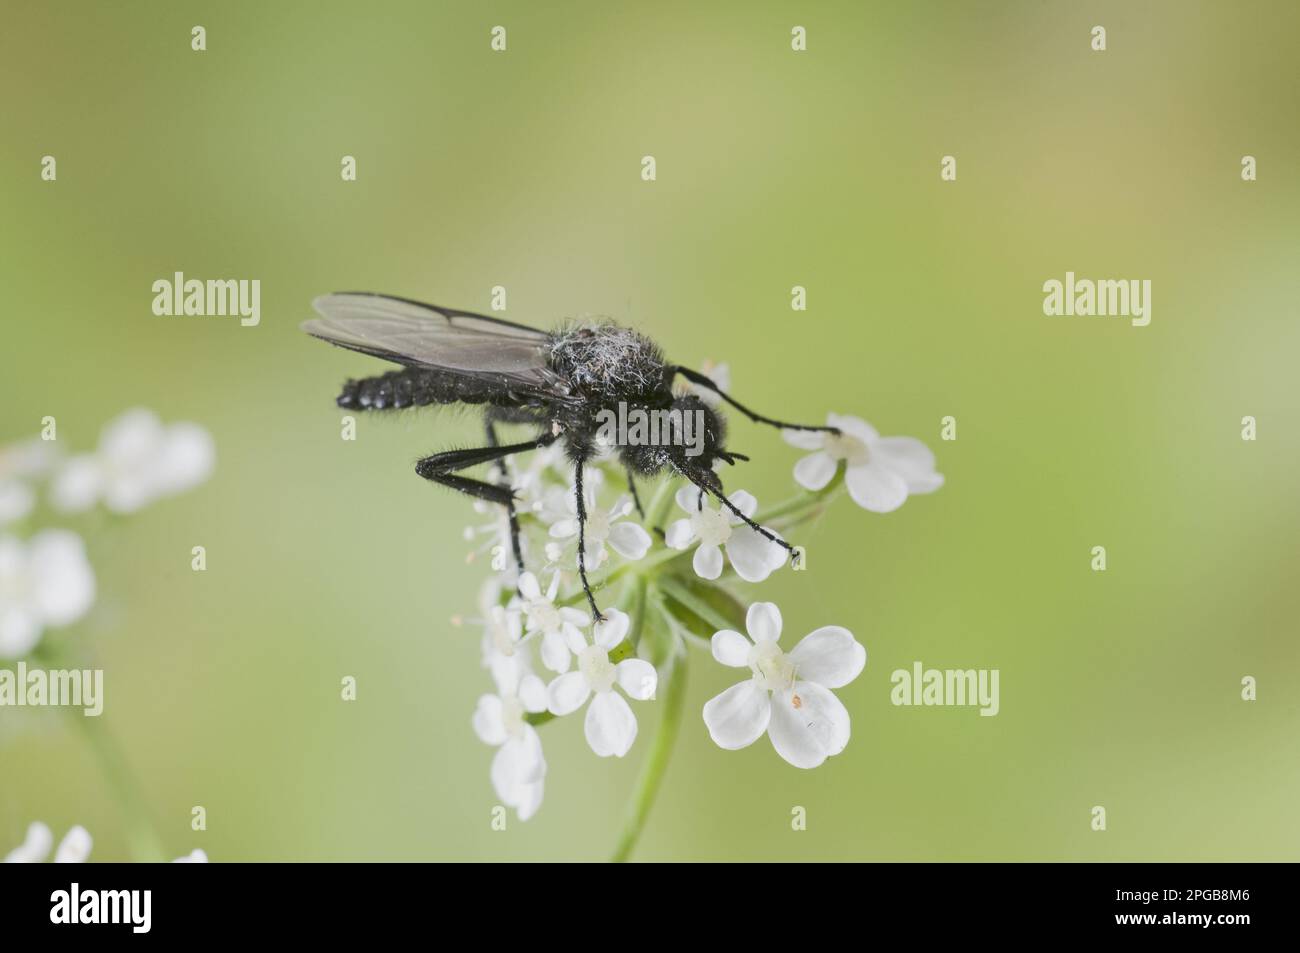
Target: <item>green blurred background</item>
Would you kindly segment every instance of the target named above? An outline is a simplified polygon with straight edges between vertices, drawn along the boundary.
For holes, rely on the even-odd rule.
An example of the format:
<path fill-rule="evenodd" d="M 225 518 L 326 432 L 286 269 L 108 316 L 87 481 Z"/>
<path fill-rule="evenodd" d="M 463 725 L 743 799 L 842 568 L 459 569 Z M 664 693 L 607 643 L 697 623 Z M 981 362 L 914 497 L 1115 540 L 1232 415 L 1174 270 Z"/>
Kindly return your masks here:
<path fill-rule="evenodd" d="M 206 425 L 217 439 L 217 473 L 205 486 L 116 523 L 60 521 L 87 534 L 101 597 L 77 630 L 47 635 L 87 645 L 107 673 L 105 722 L 134 768 L 171 856 L 202 846 L 213 859 L 600 859 L 613 847 L 658 705 L 638 707 L 642 737 L 621 763 L 593 757 L 574 718 L 542 730 L 551 771 L 540 815 L 491 830 L 490 753 L 468 726 L 476 697 L 488 687 L 475 636 L 446 622 L 473 609 L 483 567 L 465 564 L 461 527 L 480 520 L 462 500 L 411 473 L 417 456 L 479 436 L 468 414 L 362 418 L 356 443 L 339 440 L 338 384 L 379 365 L 311 341 L 296 329 L 319 292 L 362 287 L 485 311 L 493 284 L 509 288 L 508 318 L 538 324 L 592 312 L 643 328 L 683 363 L 728 360 L 740 399 L 795 420 L 841 411 L 931 444 L 948 485 L 883 518 L 842 502 L 804 538 L 812 569 L 744 590 L 779 602 L 792 638 L 828 622 L 849 626 L 870 651 L 865 674 L 840 694 L 854 718 L 849 749 L 812 773 L 788 767 L 764 740 L 739 753 L 714 747 L 698 709 L 737 676 L 693 651 L 685 728 L 636 857 L 643 859 L 1295 859 L 1299 845 L 1297 501 L 1298 106 L 1295 3 L 647 3 L 180 3 L 7 5 L 0 44 L 3 315 L 0 444 L 35 434 L 48 413 L 69 449 L 90 449 L 103 423 L 131 405 Z M 85 740 L 58 711 L 0 712 L 0 851 L 18 843 L 28 821 L 87 826 L 99 861 L 127 856 L 126 822 Z M 235 318 L 154 318 L 150 283 L 175 272 L 262 280 L 262 326 L 242 329 Z M 891 706 L 889 674 L 912 665 L 1001 669 L 1001 713 Z M 1041 284 L 1065 274 L 1153 280 L 1153 321 L 1043 317 Z M 788 496 L 796 453 L 774 433 L 735 419 L 732 446 L 756 457 L 733 482 L 771 502 Z M 1259 182 L 1240 181 L 1241 155 L 1258 157 Z M 488 50 L 493 25 L 508 27 L 508 53 Z M 958 157 L 958 181 L 939 181 L 941 155 Z M 1107 546 L 1109 571 L 1089 570 L 1091 546 Z M 1092 25 L 1108 27 L 1108 52 L 1089 50 Z M 190 548 L 207 546 L 208 572 L 190 572 Z M 207 807 L 208 831 L 190 832 L 190 806 Z M 339 701 L 340 677 L 358 678 L 358 701 Z M 359 181 L 340 181 L 342 155 L 357 156 Z M 792 25 L 808 28 L 808 52 L 790 51 Z M 43 154 L 58 158 L 58 182 L 40 181 Z M 939 441 L 942 416 L 958 418 L 958 441 Z M 1107 807 L 1108 831 L 1090 831 L 1091 806 Z M 1259 679 L 1259 701 L 1240 700 L 1243 675 Z M 658 181 L 640 181 L 642 155 L 657 157 Z M 794 284 L 808 287 L 808 311 L 790 311 Z M 192 25 L 207 27 L 207 52 L 190 51 Z M 1258 442 L 1239 439 L 1246 414 L 1258 418 Z M 808 809 L 807 831 L 791 831 L 792 806 Z"/>

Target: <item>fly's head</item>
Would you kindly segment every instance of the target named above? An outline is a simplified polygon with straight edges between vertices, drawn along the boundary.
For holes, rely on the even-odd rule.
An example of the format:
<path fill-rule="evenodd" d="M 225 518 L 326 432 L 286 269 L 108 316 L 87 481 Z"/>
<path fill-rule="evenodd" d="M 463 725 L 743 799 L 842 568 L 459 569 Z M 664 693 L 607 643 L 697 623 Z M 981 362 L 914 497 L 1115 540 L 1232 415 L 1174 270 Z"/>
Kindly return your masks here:
<path fill-rule="evenodd" d="M 671 418 L 675 429 L 672 440 L 665 449 L 671 465 L 693 482 L 706 486 L 718 492 L 722 492 L 722 483 L 715 468 L 718 461 L 732 465 L 738 460 L 748 460 L 744 455 L 729 452 L 725 447 L 726 428 L 724 419 L 717 411 L 694 394 L 677 396 L 673 401 Z"/>

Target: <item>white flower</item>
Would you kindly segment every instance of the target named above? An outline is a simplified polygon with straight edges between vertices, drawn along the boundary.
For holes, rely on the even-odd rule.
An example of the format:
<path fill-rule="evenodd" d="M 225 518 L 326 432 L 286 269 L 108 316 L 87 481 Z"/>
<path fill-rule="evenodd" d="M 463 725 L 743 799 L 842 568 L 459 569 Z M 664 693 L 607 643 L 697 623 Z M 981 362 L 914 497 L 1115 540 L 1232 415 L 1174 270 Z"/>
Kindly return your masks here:
<path fill-rule="evenodd" d="M 572 466 L 563 483 L 545 485 L 537 493 L 531 510 L 543 524 L 549 527 L 559 521 L 572 518 L 576 513 L 576 495 L 575 486 L 572 480 Z M 595 499 L 603 488 L 605 481 L 605 471 L 597 467 L 588 466 L 583 469 L 584 494 L 587 501 L 588 510 L 593 508 Z"/>
<path fill-rule="evenodd" d="M 180 493 L 204 481 L 212 471 L 215 455 L 212 438 L 205 429 L 193 423 L 179 423 L 166 426 L 149 410 L 134 408 L 112 421 L 103 429 L 97 452 L 74 457 L 65 462 L 54 477 L 50 500 L 56 508 L 68 512 L 84 511 L 100 500 L 111 510 L 121 513 L 133 512 L 156 499 Z"/>
<path fill-rule="evenodd" d="M 520 645 L 523 628 L 521 613 L 519 609 L 509 606 L 494 605 L 487 608 L 486 617 L 483 621 L 483 632 L 481 644 L 484 666 L 490 669 L 501 659 L 513 659 Z"/>
<path fill-rule="evenodd" d="M 749 607 L 746 622 L 749 638 L 730 630 L 717 631 L 712 640 L 712 654 L 723 665 L 751 669 L 752 677 L 719 694 L 704 705 L 703 716 L 712 738 L 721 748 L 733 750 L 749 746 L 766 731 L 779 755 L 795 767 L 812 768 L 845 749 L 850 733 L 850 717 L 844 706 L 829 689 L 843 687 L 858 676 L 866 663 L 866 650 L 845 628 L 827 625 L 810 633 L 787 655 L 777 645 L 783 621 L 776 604 L 760 602 Z"/>
<path fill-rule="evenodd" d="M 526 454 L 513 454 L 504 459 L 510 484 L 516 495 L 518 509 L 524 513 L 540 509 L 544 495 L 554 486 L 555 479 L 565 484 L 571 477 L 572 465 L 567 462 L 563 443 L 557 442 Z"/>
<path fill-rule="evenodd" d="M 0 525 L 22 519 L 31 511 L 35 502 L 35 492 L 26 480 L 43 476 L 52 465 L 56 455 L 51 442 L 33 439 L 0 450 Z"/>
<path fill-rule="evenodd" d="M 44 861 L 53 845 L 53 836 L 49 827 L 38 820 L 29 826 L 24 842 L 5 856 L 4 863 L 38 863 Z M 86 861 L 92 848 L 93 840 L 85 828 L 78 825 L 71 828 L 60 842 L 53 858 L 55 863 L 81 863 Z"/>
<path fill-rule="evenodd" d="M 32 509 L 35 502 L 35 492 L 25 483 L 16 479 L 0 477 L 0 526 L 24 518 Z"/>
<path fill-rule="evenodd" d="M 652 698 L 657 686 L 657 672 L 649 662 L 636 658 L 627 658 L 615 664 L 610 662 L 609 652 L 624 640 L 631 622 L 626 613 L 610 608 L 606 613 L 607 618 L 593 627 L 594 644 L 584 646 L 579 653 L 578 671 L 561 675 L 551 682 L 548 691 L 549 709 L 559 717 L 577 710 L 595 693 L 585 717 L 585 736 L 592 750 L 600 757 L 623 757 L 634 742 L 637 732 L 636 717 L 623 697 L 612 690 L 617 683 L 630 698 L 641 700 Z"/>
<path fill-rule="evenodd" d="M 5 856 L 3 863 L 38 863 L 45 860 L 53 844 L 52 832 L 46 824 L 38 821 L 29 825 L 24 842 Z M 87 861 L 93 846 L 93 839 L 84 827 L 78 825 L 71 828 L 60 842 L 53 858 L 54 863 L 83 863 Z M 172 862 L 209 862 L 206 853 L 200 849 L 196 849 L 191 853 Z"/>
<path fill-rule="evenodd" d="M 516 598 L 506 605 L 490 604 L 484 608 L 483 631 L 481 641 L 482 663 L 499 685 L 504 681 L 515 685 L 523 676 L 533 672 L 532 643 L 524 640 L 522 614 Z"/>
<path fill-rule="evenodd" d="M 499 574 L 489 575 L 480 587 L 478 595 L 479 616 L 472 617 L 453 616 L 450 621 L 455 627 L 468 623 L 481 629 L 480 645 L 483 667 L 491 669 L 495 659 L 511 658 L 520 646 L 522 639 L 522 619 L 518 598 L 511 594 L 510 600 L 503 604 L 502 599 L 505 587 Z"/>
<path fill-rule="evenodd" d="M 526 720 L 526 714 L 544 712 L 547 706 L 547 690 L 540 678 L 517 667 L 502 669 L 498 682 L 498 695 L 486 694 L 480 697 L 472 721 L 475 732 L 482 741 L 498 748 L 491 766 L 490 777 L 497 794 L 504 804 L 515 809 L 521 821 L 529 819 L 542 803 L 546 766 L 538 731 Z"/>
<path fill-rule="evenodd" d="M 586 519 L 583 534 L 587 569 L 594 569 L 602 564 L 606 555 L 606 544 L 621 556 L 632 561 L 643 558 L 651 545 L 651 537 L 643 527 L 636 523 L 622 520 L 635 508 L 630 496 L 624 495 L 607 512 L 597 508 L 595 489 L 585 485 Z M 579 530 L 577 515 L 576 494 L 570 492 L 566 497 L 567 515 L 550 525 L 549 534 L 552 539 L 576 540 Z"/>
<path fill-rule="evenodd" d="M 817 451 L 800 460 L 794 467 L 795 481 L 805 488 L 814 491 L 824 488 L 834 475 L 839 461 L 846 461 L 845 483 L 854 502 L 868 511 L 884 513 L 900 508 L 910 494 L 932 493 L 943 485 L 944 477 L 935 471 L 935 456 L 921 441 L 910 437 L 881 437 L 870 424 L 858 417 L 828 414 L 828 424 L 841 430 L 840 434 L 818 431 L 784 430 L 783 435 L 786 442 L 801 449 Z"/>
<path fill-rule="evenodd" d="M 778 545 L 743 523 L 741 519 L 728 510 L 701 505 L 701 491 L 692 486 L 684 486 L 675 494 L 678 505 L 690 515 L 671 524 L 665 534 L 665 543 L 673 549 L 684 550 L 697 540 L 700 544 L 693 558 L 693 567 L 699 577 L 710 580 L 718 579 L 723 569 L 723 547 L 738 576 L 747 582 L 760 582 L 785 563 L 785 551 Z M 757 499 L 742 489 L 728 498 L 745 516 L 751 518 L 757 507 Z"/>
<path fill-rule="evenodd" d="M 540 633 L 542 641 L 541 658 L 543 665 L 557 673 L 568 672 L 573 652 L 580 651 L 585 641 L 579 629 L 588 625 L 590 620 L 586 613 L 571 607 L 557 607 L 554 603 L 560 580 L 560 573 L 554 574 L 547 592 L 543 593 L 535 575 L 529 571 L 520 575 L 519 586 L 528 635 Z"/>
<path fill-rule="evenodd" d="M 66 530 L 47 529 L 38 533 L 26 544 L 11 536 L 0 537 L 0 658 L 16 658 L 24 655 L 37 645 L 44 627 L 67 625 L 77 620 L 90 608 L 95 596 L 95 578 L 79 535 Z"/>
<path fill-rule="evenodd" d="M 499 571 L 507 581 L 512 581 L 518 569 L 514 554 L 511 530 L 508 511 L 500 504 L 479 500 L 473 502 L 474 510 L 485 517 L 485 522 L 464 528 L 463 537 L 466 542 L 474 543 L 477 537 L 487 537 L 473 548 L 466 558 L 467 563 L 473 562 L 484 553 L 490 554 L 493 571 Z M 526 539 L 521 535 L 520 539 L 521 553 L 527 553 Z"/>

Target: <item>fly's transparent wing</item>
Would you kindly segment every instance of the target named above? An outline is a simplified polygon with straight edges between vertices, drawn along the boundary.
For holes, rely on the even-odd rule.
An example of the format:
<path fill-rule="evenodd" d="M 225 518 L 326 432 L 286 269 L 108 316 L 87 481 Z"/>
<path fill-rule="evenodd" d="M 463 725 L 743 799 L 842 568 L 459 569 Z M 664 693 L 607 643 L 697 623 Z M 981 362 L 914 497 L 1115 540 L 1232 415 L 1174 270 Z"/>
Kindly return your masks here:
<path fill-rule="evenodd" d="M 378 294 L 349 292 L 323 295 L 312 303 L 321 317 L 304 322 L 302 330 L 329 343 L 400 364 L 486 380 L 526 396 L 562 401 L 570 398 L 570 386 L 548 366 L 552 337 L 545 332 L 485 316 Z"/>

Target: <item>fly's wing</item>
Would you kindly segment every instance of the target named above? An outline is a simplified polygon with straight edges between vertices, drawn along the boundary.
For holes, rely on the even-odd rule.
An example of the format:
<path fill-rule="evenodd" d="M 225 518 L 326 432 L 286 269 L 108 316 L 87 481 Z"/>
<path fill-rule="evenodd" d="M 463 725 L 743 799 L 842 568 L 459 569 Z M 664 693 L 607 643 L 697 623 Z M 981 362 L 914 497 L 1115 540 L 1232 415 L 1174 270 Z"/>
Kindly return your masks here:
<path fill-rule="evenodd" d="M 490 317 L 378 294 L 349 292 L 324 295 L 312 302 L 320 317 L 303 323 L 302 330 L 327 342 L 399 364 L 473 378 L 502 386 L 502 390 L 548 401 L 570 401 L 572 392 L 567 382 L 548 366 L 552 337 L 545 332 Z"/>

